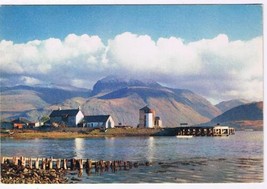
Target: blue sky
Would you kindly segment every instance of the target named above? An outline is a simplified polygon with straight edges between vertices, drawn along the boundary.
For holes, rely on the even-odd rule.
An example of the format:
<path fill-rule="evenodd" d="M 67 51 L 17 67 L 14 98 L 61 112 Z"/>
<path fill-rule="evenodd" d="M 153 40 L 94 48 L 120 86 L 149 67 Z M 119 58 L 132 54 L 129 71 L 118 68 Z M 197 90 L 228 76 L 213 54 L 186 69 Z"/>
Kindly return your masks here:
<path fill-rule="evenodd" d="M 263 15 L 262 5 L 128 5 L 124 5 L 59 6 L 8 6 L 2 5 L 0 9 L 0 85 L 45 85 L 51 83 L 66 84 L 84 88 L 92 88 L 96 81 L 110 74 L 131 77 L 135 79 L 154 80 L 171 87 L 189 89 L 215 102 L 226 100 L 242 98 L 255 101 L 263 99 Z"/>
<path fill-rule="evenodd" d="M 193 6 L 187 5 L 161 5 L 135 6 L 131 5 L 125 6 L 66 6 L 16 6 L 4 6 L 0 7 L 0 27 L 1 25 L 0 35 L 1 39 L 11 40 L 17 43 L 25 42 L 36 39 L 43 40 L 52 37 L 62 39 L 72 32 L 78 35 L 87 34 L 100 36 L 104 42 L 118 34 L 129 31 L 141 35 L 145 34 L 149 35 L 155 40 L 161 37 L 168 37 L 173 36 L 182 38 L 186 41 L 193 41 L 205 38 L 212 38 L 221 33 L 227 34 L 230 40 L 247 40 L 262 35 L 262 7 L 259 5 L 197 5 Z"/>

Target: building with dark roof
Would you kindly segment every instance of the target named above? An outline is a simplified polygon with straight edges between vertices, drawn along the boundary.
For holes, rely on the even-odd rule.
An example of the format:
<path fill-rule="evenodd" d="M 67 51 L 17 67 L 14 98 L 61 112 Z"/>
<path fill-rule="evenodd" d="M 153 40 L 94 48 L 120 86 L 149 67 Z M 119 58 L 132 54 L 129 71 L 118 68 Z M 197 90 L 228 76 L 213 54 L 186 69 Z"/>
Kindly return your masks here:
<path fill-rule="evenodd" d="M 3 129 L 13 129 L 14 127 L 12 122 L 10 121 L 2 120 L 0 123 L 0 128 Z"/>
<path fill-rule="evenodd" d="M 155 110 L 152 109 L 147 106 L 144 107 L 140 109 L 139 110 L 139 123 L 138 127 L 141 128 L 151 128 L 162 127 L 162 122 L 158 116 L 156 118 L 155 114 Z"/>
<path fill-rule="evenodd" d="M 25 128 L 29 125 L 30 121 L 24 118 L 20 117 L 12 121 L 13 125 L 13 128 L 18 129 L 20 129 Z"/>
<path fill-rule="evenodd" d="M 50 123 L 58 123 L 63 124 L 67 126 L 74 127 L 78 126 L 79 123 L 83 120 L 84 116 L 80 109 L 69 109 L 63 110 L 60 108 L 57 110 L 53 110 L 49 117 L 50 117 Z"/>
<path fill-rule="evenodd" d="M 83 125 L 84 127 L 99 128 L 103 128 L 105 129 L 110 128 L 114 128 L 115 126 L 115 124 L 113 118 L 109 115 L 93 115 L 89 116 L 85 116 L 83 120 Z"/>
<path fill-rule="evenodd" d="M 30 121 L 24 118 L 20 117 L 18 118 L 13 120 L 12 123 L 16 123 L 29 124 L 30 122 Z"/>

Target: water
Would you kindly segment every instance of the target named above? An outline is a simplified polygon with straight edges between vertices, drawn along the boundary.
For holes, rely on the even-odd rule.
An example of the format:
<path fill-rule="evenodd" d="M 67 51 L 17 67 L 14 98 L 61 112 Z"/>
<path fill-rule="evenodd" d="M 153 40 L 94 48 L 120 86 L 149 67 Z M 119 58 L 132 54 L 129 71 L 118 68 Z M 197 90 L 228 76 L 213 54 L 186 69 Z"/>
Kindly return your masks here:
<path fill-rule="evenodd" d="M 128 170 L 120 170 L 115 173 L 111 171 L 94 173 L 89 174 L 83 173 L 80 183 L 173 183 L 209 183 L 242 182 L 263 182 L 263 132 L 236 132 L 236 134 L 228 137 L 195 137 L 188 139 L 178 139 L 175 137 L 127 137 L 97 138 L 55 139 L 37 139 L 27 140 L 1 139 L 1 154 L 7 156 L 45 157 L 64 158 L 79 158 L 99 160 L 115 160 L 136 161 L 143 162 L 147 161 L 152 162 L 152 166 L 147 167 L 145 166 Z"/>

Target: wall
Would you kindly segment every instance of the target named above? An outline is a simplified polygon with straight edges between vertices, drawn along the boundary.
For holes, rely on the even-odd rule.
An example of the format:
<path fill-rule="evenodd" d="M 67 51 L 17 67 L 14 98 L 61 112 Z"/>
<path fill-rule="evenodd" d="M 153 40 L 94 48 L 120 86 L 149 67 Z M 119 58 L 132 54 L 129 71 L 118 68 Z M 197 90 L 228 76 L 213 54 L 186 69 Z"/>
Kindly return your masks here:
<path fill-rule="evenodd" d="M 87 124 L 86 122 L 86 127 L 97 128 L 99 128 L 105 125 L 104 124 L 103 122 L 88 122 Z"/>
<path fill-rule="evenodd" d="M 10 122 L 2 122 L 1 124 L 1 128 L 4 129 L 13 129 L 13 124 Z"/>
<path fill-rule="evenodd" d="M 75 124 L 76 126 L 83 120 L 84 116 L 82 112 L 80 110 L 76 116 L 76 120 Z"/>
<path fill-rule="evenodd" d="M 110 116 L 105 125 L 106 128 L 114 128 L 115 127 L 115 123 L 112 117 Z"/>
<path fill-rule="evenodd" d="M 145 127 L 145 112 L 143 110 L 139 110 L 139 127 L 141 128 Z"/>
<path fill-rule="evenodd" d="M 62 118 L 60 117 L 51 117 L 50 120 L 51 123 L 56 122 L 61 122 L 62 120 Z"/>
<path fill-rule="evenodd" d="M 154 122 L 153 117 L 153 113 L 146 113 L 146 127 L 149 128 L 154 128 Z"/>

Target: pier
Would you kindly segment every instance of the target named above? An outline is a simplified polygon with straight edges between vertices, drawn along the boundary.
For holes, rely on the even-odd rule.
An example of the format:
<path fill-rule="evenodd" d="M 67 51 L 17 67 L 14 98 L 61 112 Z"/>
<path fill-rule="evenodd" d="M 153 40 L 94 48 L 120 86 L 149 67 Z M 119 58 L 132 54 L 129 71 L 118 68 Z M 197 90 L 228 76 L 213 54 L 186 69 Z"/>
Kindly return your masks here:
<path fill-rule="evenodd" d="M 107 170 L 111 169 L 112 170 L 123 169 L 125 170 L 140 166 L 148 166 L 152 163 L 148 162 L 143 162 L 145 163 L 126 161 L 119 160 L 113 161 L 106 161 L 102 160 L 96 161 L 89 159 L 55 159 L 51 157 L 52 158 L 41 158 L 19 157 L 8 157 L 2 156 L 0 157 L 1 161 L 1 164 L 10 163 L 24 167 L 30 168 L 31 169 L 35 168 L 36 169 L 41 169 L 46 170 L 55 169 L 60 170 L 58 169 L 69 170 L 78 170 L 82 171 L 83 169 L 90 170 L 94 169 L 97 173 L 100 170 Z"/>
<path fill-rule="evenodd" d="M 177 130 L 177 135 L 180 136 L 225 136 L 234 135 L 235 133 L 235 129 L 227 126 L 222 126 L 219 125 L 215 126 L 194 126 L 178 127 Z"/>

